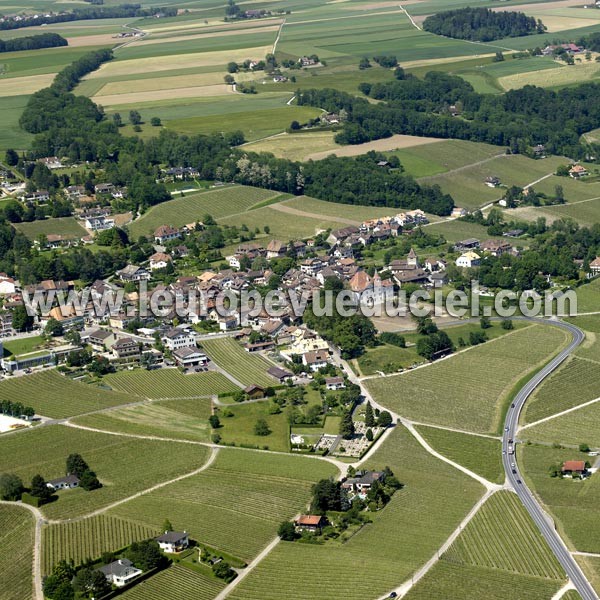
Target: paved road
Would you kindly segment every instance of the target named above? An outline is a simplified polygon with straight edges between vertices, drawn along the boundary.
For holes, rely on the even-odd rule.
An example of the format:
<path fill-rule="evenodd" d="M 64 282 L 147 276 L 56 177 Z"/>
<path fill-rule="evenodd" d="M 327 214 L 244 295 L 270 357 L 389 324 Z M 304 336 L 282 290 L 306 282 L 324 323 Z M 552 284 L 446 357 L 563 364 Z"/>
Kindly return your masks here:
<path fill-rule="evenodd" d="M 571 343 L 533 377 L 517 394 L 512 405 L 509 409 L 506 417 L 502 443 L 503 451 L 503 464 L 507 478 L 536 524 L 583 600 L 598 600 L 598 596 L 565 545 L 555 529 L 553 524 L 532 493 L 525 484 L 516 461 L 516 456 L 508 453 L 509 439 L 514 439 L 517 431 L 519 416 L 525 402 L 538 385 L 564 361 L 569 355 L 584 340 L 584 334 L 580 329 L 568 323 L 554 320 L 552 324 L 569 332 L 573 337 Z"/>

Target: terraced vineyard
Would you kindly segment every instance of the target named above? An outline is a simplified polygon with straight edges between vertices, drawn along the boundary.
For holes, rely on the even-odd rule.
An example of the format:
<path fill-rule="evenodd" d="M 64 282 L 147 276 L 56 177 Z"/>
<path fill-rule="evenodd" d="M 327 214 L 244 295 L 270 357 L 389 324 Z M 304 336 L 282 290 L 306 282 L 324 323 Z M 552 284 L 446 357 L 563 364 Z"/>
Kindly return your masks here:
<path fill-rule="evenodd" d="M 406 417 L 418 421 L 484 433 L 496 433 L 501 426 L 502 403 L 518 380 L 544 362 L 566 342 L 567 337 L 564 332 L 554 327 L 536 325 L 519 330 L 430 366 L 399 375 L 367 380 L 366 385 L 377 401 Z"/>
<path fill-rule="evenodd" d="M 135 400 L 129 396 L 118 392 L 109 391 L 93 386 L 75 382 L 59 374 L 55 369 L 37 372 L 29 376 L 3 380 L 0 384 L 0 400 L 20 401 L 33 407 L 37 414 L 53 418 L 63 418 L 109 407 L 128 403 Z"/>
<path fill-rule="evenodd" d="M 500 483 L 504 481 L 505 476 L 501 458 L 501 442 L 498 440 L 431 427 L 417 426 L 417 429 L 434 449 L 440 453 L 492 482 Z"/>
<path fill-rule="evenodd" d="M 244 186 L 233 186 L 202 193 L 190 194 L 183 198 L 177 198 L 154 207 L 130 225 L 131 235 L 136 238 L 141 235 L 151 235 L 158 226 L 166 224 L 176 227 L 202 220 L 208 213 L 215 219 L 247 211 L 254 205 L 276 197 L 279 193 L 268 190 Z"/>
<path fill-rule="evenodd" d="M 113 389 L 122 392 L 150 398 L 184 398 L 222 394 L 235 392 L 238 388 L 222 374 L 217 372 L 204 372 L 185 375 L 175 368 L 150 371 L 139 369 L 132 371 L 124 371 L 107 375 L 104 380 Z"/>
<path fill-rule="evenodd" d="M 34 520 L 32 515 L 28 510 L 18 506 L 0 505 L 0 542 L 2 549 L 0 556 L 0 570 L 2 582 L 0 593 L 1 600 L 30 600 L 32 596 L 32 570 L 34 535 Z"/>
<path fill-rule="evenodd" d="M 134 542 L 146 539 L 158 535 L 159 530 L 112 516 L 103 514 L 82 520 L 44 526 L 42 546 L 42 570 L 44 574 L 49 574 L 54 565 L 63 559 L 67 560 L 73 559 L 75 564 L 79 564 L 88 557 L 94 559 L 100 557 L 103 552 L 114 552 Z"/>
<path fill-rule="evenodd" d="M 104 487 L 89 493 L 82 489 L 63 490 L 59 494 L 59 499 L 42 507 L 43 514 L 54 519 L 66 519 L 84 515 L 163 481 L 167 481 L 201 467 L 208 455 L 208 450 L 202 446 L 179 443 L 121 437 L 113 435 L 93 432 L 60 425 L 54 425 L 36 428 L 0 438 L 0 461 L 3 471 L 15 473 L 28 483 L 37 472 L 50 479 L 64 475 L 66 458 L 71 453 L 80 453 L 95 472 Z"/>
<path fill-rule="evenodd" d="M 430 558 L 470 509 L 483 492 L 483 487 L 470 478 L 427 453 L 407 431 L 399 425 L 379 450 L 367 461 L 366 468 L 377 469 L 388 464 L 404 486 L 383 510 L 371 515 L 373 521 L 344 543 L 335 542 L 324 546 L 297 543 L 281 542 L 231 593 L 232 600 L 278 600 L 282 598 L 331 600 L 335 599 L 362 600 L 381 596 L 400 584 Z M 360 576 L 356 575 L 360 564 Z"/>
<path fill-rule="evenodd" d="M 310 486 L 319 479 L 335 475 L 337 470 L 329 463 L 310 458 L 267 454 L 231 449 L 221 449 L 215 462 L 204 472 L 133 500 L 114 509 L 112 513 L 154 528 L 160 528 L 165 518 L 169 518 L 175 528 L 188 530 L 192 538 L 249 561 L 276 535 L 278 525 L 304 508 L 310 497 Z"/>
<path fill-rule="evenodd" d="M 173 439 L 196 441 L 209 441 L 210 428 L 208 423 L 211 401 L 207 398 L 196 398 L 198 399 L 160 401 L 146 404 L 120 408 L 105 412 L 82 416 L 72 420 L 74 423 L 94 428 L 121 433 L 143 435 L 149 435 Z"/>
<path fill-rule="evenodd" d="M 223 582 L 215 577 L 210 577 L 198 572 L 176 565 L 160 572 L 124 593 L 119 597 L 125 600 L 179 600 L 183 598 L 192 598 L 196 600 L 212 600 L 225 586 Z"/>
<path fill-rule="evenodd" d="M 202 346 L 206 352 L 214 362 L 230 374 L 241 383 L 245 385 L 255 384 L 265 386 L 272 386 L 277 382 L 266 373 L 267 369 L 272 365 L 263 358 L 255 354 L 251 354 L 247 352 L 236 342 L 228 337 L 202 341 Z"/>
<path fill-rule="evenodd" d="M 582 358 L 572 357 L 556 371 L 540 386 L 526 405 L 523 420 L 528 424 L 591 400 L 600 397 L 600 371 L 599 364 Z"/>

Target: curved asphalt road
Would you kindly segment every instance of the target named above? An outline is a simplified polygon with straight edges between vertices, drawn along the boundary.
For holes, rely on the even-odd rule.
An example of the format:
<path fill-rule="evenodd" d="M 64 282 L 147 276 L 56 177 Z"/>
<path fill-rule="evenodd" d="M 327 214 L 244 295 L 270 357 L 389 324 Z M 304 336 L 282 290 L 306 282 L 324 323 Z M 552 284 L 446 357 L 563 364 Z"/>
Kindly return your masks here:
<path fill-rule="evenodd" d="M 519 416 L 525 402 L 538 385 L 564 361 L 569 355 L 584 339 L 584 333 L 575 326 L 563 321 L 551 321 L 544 319 L 543 322 L 562 328 L 571 334 L 573 338 L 569 346 L 562 351 L 549 363 L 531 378 L 523 388 L 517 393 L 512 405 L 507 412 L 502 440 L 503 456 L 503 464 L 506 474 L 507 480 L 514 489 L 536 524 L 583 600 L 598 600 L 598 596 L 588 581 L 575 560 L 556 531 L 553 524 L 547 516 L 534 496 L 525 484 L 516 463 L 516 455 L 508 455 L 508 440 L 515 438 L 518 426 Z M 527 319 L 534 321 L 542 321 L 539 319 Z"/>

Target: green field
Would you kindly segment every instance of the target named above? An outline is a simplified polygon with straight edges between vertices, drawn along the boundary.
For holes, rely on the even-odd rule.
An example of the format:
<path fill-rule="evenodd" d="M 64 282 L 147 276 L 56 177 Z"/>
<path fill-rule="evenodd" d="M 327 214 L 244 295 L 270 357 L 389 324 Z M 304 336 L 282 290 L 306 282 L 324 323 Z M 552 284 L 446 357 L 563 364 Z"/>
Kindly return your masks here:
<path fill-rule="evenodd" d="M 544 363 L 566 340 L 565 333 L 555 328 L 536 325 L 474 348 L 433 365 L 403 374 L 367 380 L 366 385 L 377 401 L 401 415 L 419 422 L 430 423 L 484 433 L 497 431 L 500 426 L 504 404 L 513 386 L 525 375 Z M 489 373 L 495 373 L 491 379 Z"/>
<path fill-rule="evenodd" d="M 246 352 L 243 347 L 231 338 L 227 337 L 201 341 L 202 347 L 213 361 L 231 375 L 238 381 L 246 386 L 253 384 L 265 386 L 271 386 L 276 384 L 276 381 L 265 372 L 272 366 L 268 361 L 260 356 Z"/>
<path fill-rule="evenodd" d="M 217 430 L 224 443 L 233 443 L 237 445 L 266 446 L 271 450 L 283 452 L 289 451 L 289 442 L 290 430 L 286 414 L 270 415 L 268 410 L 270 401 L 264 401 L 237 406 L 233 405 L 227 408 L 234 416 L 220 418 L 222 427 Z M 265 418 L 272 432 L 266 436 L 259 436 L 254 434 L 254 427 L 258 418 Z"/>
<path fill-rule="evenodd" d="M 203 220 L 206 215 L 210 215 L 215 219 L 238 213 L 243 213 L 250 210 L 252 206 L 278 196 L 276 192 L 243 186 L 235 186 L 198 193 L 192 193 L 182 198 L 178 198 L 161 204 L 152 208 L 139 219 L 135 220 L 129 227 L 130 231 L 134 238 L 144 235 L 152 235 L 155 229 L 161 225 L 166 224 L 177 227 Z"/>
<path fill-rule="evenodd" d="M 57 234 L 69 238 L 76 239 L 88 235 L 86 230 L 72 217 L 63 217 L 29 222 L 18 223 L 13 225 L 30 240 L 35 241 L 39 236 L 44 235 Z"/>
<path fill-rule="evenodd" d="M 195 540 L 248 561 L 274 538 L 279 524 L 303 509 L 310 496 L 309 490 L 312 483 L 321 478 L 336 475 L 336 469 L 327 462 L 309 458 L 260 453 L 227 448 L 220 450 L 216 460 L 206 471 L 121 505 L 110 512 L 154 528 L 160 527 L 165 518 L 169 518 L 176 529 L 186 529 Z"/>
<path fill-rule="evenodd" d="M 492 482 L 503 483 L 505 476 L 501 458 L 501 444 L 499 440 L 447 430 L 423 426 L 417 426 L 418 431 L 436 451 Z"/>
<path fill-rule="evenodd" d="M 3 343 L 3 347 L 6 355 L 19 355 L 40 350 L 44 348 L 44 339 L 40 336 L 31 336 Z"/>
<path fill-rule="evenodd" d="M 578 313 L 593 312 L 600 310 L 600 278 L 597 278 L 589 284 L 577 288 L 578 308 Z"/>
<path fill-rule="evenodd" d="M 177 368 L 169 369 L 164 368 L 159 370 L 149 371 L 140 369 L 132 371 L 121 371 L 117 373 L 108 375 L 102 380 L 113 389 L 120 392 L 154 399 L 167 398 L 185 398 L 215 395 L 231 392 L 235 392 L 238 388 L 222 374 L 217 372 L 207 372 L 187 374 L 182 374 Z"/>
<path fill-rule="evenodd" d="M 210 400 L 206 398 L 172 400 L 121 408 L 72 419 L 74 423 L 89 427 L 120 433 L 140 435 L 148 435 L 172 439 L 206 442 L 210 439 L 210 430 L 208 424 L 208 418 L 210 414 Z"/>
<path fill-rule="evenodd" d="M 77 566 L 87 558 L 98 559 L 103 552 L 114 552 L 136 541 L 140 541 L 158 535 L 160 530 L 151 528 L 119 518 L 102 514 L 90 518 L 57 524 L 45 525 L 42 532 L 42 570 L 43 574 L 49 574 L 54 566 L 61 560 L 73 560 Z"/>
<path fill-rule="evenodd" d="M 570 318 L 565 319 L 585 331 L 586 338 L 582 344 L 575 350 L 575 355 L 589 360 L 593 360 L 600 363 L 600 315 L 590 315 Z M 589 286 L 584 286 L 577 291 L 579 291 Z"/>
<path fill-rule="evenodd" d="M 95 386 L 76 382 L 61 375 L 55 370 L 47 370 L 23 377 L 6 379 L 0 383 L 0 399 L 18 400 L 27 405 L 31 404 L 37 414 L 54 418 L 63 418 L 141 400 L 141 398 L 132 398 L 125 394 L 101 389 Z M 39 390 L 45 391 L 42 395 Z"/>
<path fill-rule="evenodd" d="M 531 399 L 527 402 L 522 419 L 525 423 L 531 423 L 596 398 L 600 397 L 600 371 L 598 363 L 573 356 L 548 378 L 534 393 Z"/>
<path fill-rule="evenodd" d="M 62 519 L 82 516 L 161 482 L 166 481 L 199 468 L 205 462 L 209 451 L 202 446 L 128 438 L 76 429 L 60 425 L 53 425 L 36 428 L 0 438 L 0 463 L 7 472 L 14 472 L 27 483 L 39 472 L 48 480 L 64 475 L 66 457 L 72 453 L 80 453 L 96 473 L 104 487 L 90 492 L 80 489 L 67 490 L 60 493 L 58 501 L 45 505 L 41 510 L 50 519 Z"/>
<path fill-rule="evenodd" d="M 427 227 L 426 231 L 433 234 L 435 233 L 442 234 L 449 243 L 455 242 L 470 238 L 476 238 L 482 240 L 489 239 L 490 237 L 485 226 L 458 219 L 446 222 L 434 223 Z"/>
<path fill-rule="evenodd" d="M 215 577 L 210 577 L 202 573 L 178 565 L 174 565 L 162 571 L 124 593 L 120 596 L 125 600 L 179 600 L 183 598 L 194 598 L 194 600 L 212 600 L 225 586 L 224 582 Z"/>
<path fill-rule="evenodd" d="M 587 456 L 574 449 L 559 449 L 533 444 L 518 446 L 521 467 L 525 475 L 527 482 L 541 500 L 550 514 L 554 517 L 557 529 L 569 547 L 579 551 L 600 553 L 600 479 L 597 473 L 584 482 L 567 478 L 563 479 L 549 477 L 549 467 L 568 460 L 585 460 Z"/>
<path fill-rule="evenodd" d="M 405 429 L 398 426 L 381 448 L 367 461 L 366 468 L 379 468 L 388 464 L 405 487 L 396 493 L 385 508 L 372 516 L 373 521 L 344 543 L 317 545 L 281 542 L 232 593 L 231 598 L 237 600 L 276 600 L 287 598 L 331 600 L 335 598 L 354 600 L 379 597 L 404 581 L 429 558 L 450 534 L 482 493 L 482 488 L 478 483 L 428 454 Z M 361 567 L 357 577 L 357 565 Z"/>
<path fill-rule="evenodd" d="M 34 536 L 34 519 L 29 511 L 18 506 L 0 505 L 0 542 L 2 546 L 2 552 L 0 556 L 0 571 L 2 575 L 2 588 L 0 595 L 3 600 L 28 600 L 32 598 L 32 571 Z"/>
<path fill-rule="evenodd" d="M 11 148 L 19 150 L 26 150 L 29 148 L 33 135 L 22 131 L 18 123 L 21 114 L 28 101 L 30 96 L 26 95 L 14 96 L 0 98 L 0 111 L 2 114 L 3 123 L 0 129 L 0 150 L 4 152 L 7 148 Z"/>

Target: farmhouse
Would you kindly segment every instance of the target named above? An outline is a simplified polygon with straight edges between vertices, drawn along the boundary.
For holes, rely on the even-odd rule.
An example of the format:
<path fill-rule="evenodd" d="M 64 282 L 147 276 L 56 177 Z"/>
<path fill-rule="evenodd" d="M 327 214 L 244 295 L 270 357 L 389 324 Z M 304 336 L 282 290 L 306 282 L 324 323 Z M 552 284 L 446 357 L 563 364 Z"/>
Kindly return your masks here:
<path fill-rule="evenodd" d="M 49 169 L 58 169 L 63 167 L 63 165 L 59 158 L 55 156 L 47 157 L 39 159 L 38 162 L 44 165 Z"/>
<path fill-rule="evenodd" d="M 162 550 L 168 553 L 175 553 L 180 552 L 189 546 L 189 538 L 187 532 L 165 531 L 165 533 L 155 538 Z"/>
<path fill-rule="evenodd" d="M 250 399 L 258 399 L 264 397 L 265 389 L 261 386 L 254 384 L 252 384 L 243 389 L 245 393 Z"/>
<path fill-rule="evenodd" d="M 475 249 L 480 247 L 480 241 L 475 238 L 470 238 L 454 243 L 454 248 L 458 251 L 462 251 Z"/>
<path fill-rule="evenodd" d="M 580 475 L 584 475 L 587 471 L 584 461 L 570 460 L 572 461 L 565 461 L 562 466 L 561 470 L 563 475 L 571 475 L 575 474 Z"/>
<path fill-rule="evenodd" d="M 279 383 L 284 383 L 288 379 L 293 378 L 293 373 L 285 369 L 281 368 L 277 366 L 271 366 L 267 371 L 268 374 L 279 381 Z"/>
<path fill-rule="evenodd" d="M 588 174 L 587 170 L 583 166 L 579 165 L 575 165 L 569 169 L 569 176 L 572 178 L 577 179 L 584 176 Z"/>
<path fill-rule="evenodd" d="M 130 560 L 125 558 L 116 560 L 109 564 L 99 568 L 97 570 L 104 574 L 108 582 L 118 587 L 123 587 L 132 581 L 133 579 L 142 574 L 142 571 L 134 566 Z"/>
<path fill-rule="evenodd" d="M 328 525 L 328 521 L 326 517 L 321 515 L 300 515 L 300 517 L 294 521 L 296 531 L 300 532 L 304 531 L 315 532 L 321 532 L 322 529 Z"/>
<path fill-rule="evenodd" d="M 75 488 L 79 486 L 79 478 L 75 475 L 70 474 L 66 476 L 48 481 L 47 480 L 46 486 L 55 491 L 63 489 L 70 489 Z"/>
<path fill-rule="evenodd" d="M 279 258 L 285 256 L 288 249 L 287 244 L 278 240 L 272 240 L 267 247 L 267 259 Z"/>
<path fill-rule="evenodd" d="M 332 391 L 340 390 L 345 388 L 345 383 L 343 377 L 335 377 L 325 378 L 326 389 Z"/>

